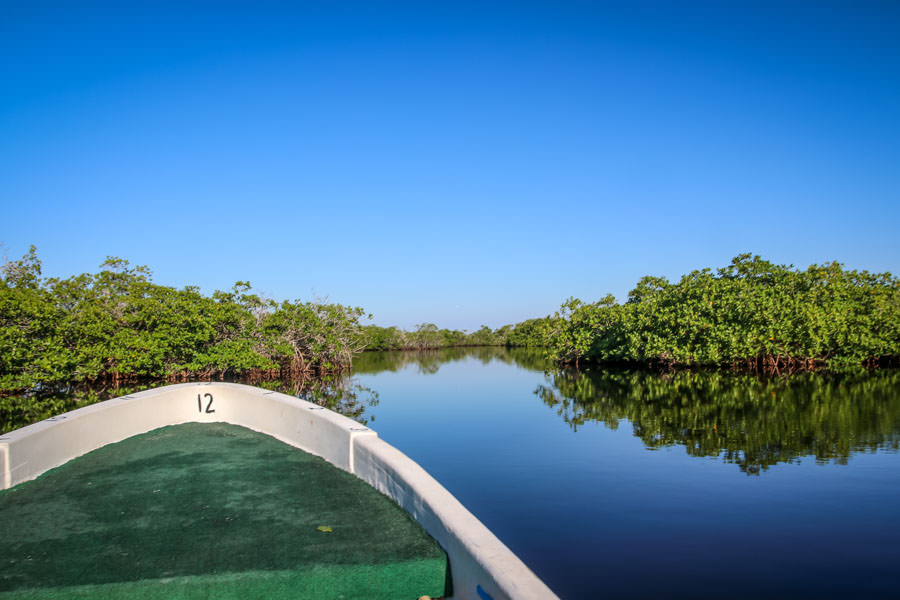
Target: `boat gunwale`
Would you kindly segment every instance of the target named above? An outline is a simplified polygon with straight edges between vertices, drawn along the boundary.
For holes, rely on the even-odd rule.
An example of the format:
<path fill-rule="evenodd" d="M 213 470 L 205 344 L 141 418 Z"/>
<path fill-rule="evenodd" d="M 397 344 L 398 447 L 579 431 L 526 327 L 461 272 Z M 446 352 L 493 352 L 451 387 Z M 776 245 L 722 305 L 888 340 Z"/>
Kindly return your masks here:
<path fill-rule="evenodd" d="M 246 427 L 318 456 L 356 476 L 400 504 L 444 549 L 450 559 L 453 596 L 461 600 L 550 599 L 558 598 L 525 564 L 434 478 L 410 458 L 377 436 L 376 432 L 347 417 L 304 400 L 285 394 L 241 384 L 221 382 L 197 382 L 169 385 L 100 402 L 40 421 L 0 436 L 0 466 L 3 470 L 2 489 L 7 489 L 98 448 L 164 426 L 192 422 L 223 422 Z M 215 405 L 203 408 L 206 394 Z M 249 395 L 255 402 L 244 402 Z"/>

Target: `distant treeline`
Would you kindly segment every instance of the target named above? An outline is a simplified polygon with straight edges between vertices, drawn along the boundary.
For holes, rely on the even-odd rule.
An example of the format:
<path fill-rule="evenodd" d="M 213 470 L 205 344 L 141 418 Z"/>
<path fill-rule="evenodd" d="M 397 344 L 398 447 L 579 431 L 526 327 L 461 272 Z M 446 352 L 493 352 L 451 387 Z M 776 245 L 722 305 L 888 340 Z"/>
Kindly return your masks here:
<path fill-rule="evenodd" d="M 524 348 L 493 346 L 477 346 L 475 347 L 453 347 L 415 351 L 366 352 L 354 359 L 353 370 L 355 374 L 378 373 L 387 371 L 395 372 L 412 366 L 419 374 L 428 375 L 436 373 L 445 365 L 462 360 L 477 360 L 486 365 L 496 361 L 538 371 L 554 369 L 555 365 L 546 359 L 545 352 L 539 348 Z"/>
<path fill-rule="evenodd" d="M 737 255 L 726 268 L 693 271 L 674 284 L 661 277 L 643 277 L 621 305 L 611 295 L 591 304 L 571 299 L 564 304 L 546 337 L 551 356 L 561 363 L 603 362 L 649 364 L 661 366 L 734 366 L 765 370 L 895 364 L 900 353 L 900 280 L 888 273 L 846 270 L 837 262 L 809 266 L 806 270 L 775 264 L 749 254 Z"/>
<path fill-rule="evenodd" d="M 407 331 L 394 327 L 384 327 L 369 325 L 361 328 L 365 349 L 374 351 L 385 350 L 416 350 L 476 346 L 545 347 L 548 343 L 547 334 L 553 330 L 551 324 L 556 320 L 551 317 L 531 319 L 515 325 L 506 325 L 493 331 L 486 325 L 471 333 L 459 330 L 439 329 L 436 325 L 429 323 L 420 324 L 412 331 Z"/>

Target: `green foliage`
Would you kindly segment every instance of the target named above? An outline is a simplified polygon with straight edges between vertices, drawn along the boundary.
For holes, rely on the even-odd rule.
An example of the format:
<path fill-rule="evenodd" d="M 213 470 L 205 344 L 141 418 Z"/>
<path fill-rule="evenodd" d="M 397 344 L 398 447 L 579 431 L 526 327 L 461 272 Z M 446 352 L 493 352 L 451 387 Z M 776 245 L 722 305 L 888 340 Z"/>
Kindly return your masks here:
<path fill-rule="evenodd" d="M 152 378 L 222 377 L 257 371 L 279 371 L 291 376 L 338 371 L 349 366 L 353 355 L 363 350 L 424 349 L 470 346 L 500 346 L 546 348 L 551 357 L 566 364 L 590 361 L 653 363 L 665 365 L 743 365 L 767 368 L 825 365 L 836 368 L 896 359 L 900 353 L 900 283 L 893 275 L 844 270 L 840 264 L 813 265 L 803 272 L 744 253 L 723 269 L 694 271 L 673 284 L 659 277 L 643 277 L 621 305 L 610 295 L 592 304 L 569 298 L 556 315 L 493 329 L 483 326 L 472 334 L 423 322 L 412 331 L 359 324 L 364 315 L 362 308 L 315 302 L 276 302 L 253 294 L 249 282 L 239 280 L 230 291 L 204 296 L 194 287 L 179 289 L 153 284 L 150 269 L 109 256 L 98 273 L 43 280 L 40 261 L 33 246 L 22 259 L 3 264 L 0 280 L 0 392 L 45 390 L 80 382 L 120 382 Z"/>
<path fill-rule="evenodd" d="M 889 273 L 877 274 L 844 270 L 838 262 L 810 266 L 805 272 L 744 253 L 723 269 L 693 271 L 674 284 L 662 278 L 646 277 L 639 281 L 625 304 L 617 304 L 611 295 L 591 305 L 571 298 L 560 308 L 558 327 L 550 334 L 551 355 L 560 362 L 577 364 L 581 361 L 655 363 L 669 366 L 740 365 L 770 369 L 823 366 L 839 368 L 896 359 L 900 352 L 900 281 Z"/>
<path fill-rule="evenodd" d="M 506 326 L 498 330 L 498 334 L 505 340 L 505 344 L 509 347 L 534 348 L 543 348 L 549 346 L 553 335 L 560 325 L 559 318 L 549 317 L 530 319 L 512 326 Z"/>
<path fill-rule="evenodd" d="M 364 347 L 358 324 L 364 312 L 359 308 L 315 302 L 275 302 L 252 294 L 249 282 L 237 282 L 232 290 L 205 296 L 192 286 L 181 290 L 152 283 L 149 268 L 131 265 L 124 259 L 109 257 L 97 274 L 84 274 L 63 279 L 41 279 L 41 266 L 33 246 L 24 258 L 4 265 L 0 282 L 0 393 L 30 390 L 42 392 L 82 382 L 122 382 L 143 379 L 207 377 L 276 370 L 294 375 L 338 371 L 349 366 L 352 356 Z"/>
<path fill-rule="evenodd" d="M 396 327 L 381 327 L 374 325 L 369 325 L 361 327 L 361 334 L 365 344 L 365 349 L 371 351 L 379 351 L 403 348 L 406 344 L 404 332 Z"/>

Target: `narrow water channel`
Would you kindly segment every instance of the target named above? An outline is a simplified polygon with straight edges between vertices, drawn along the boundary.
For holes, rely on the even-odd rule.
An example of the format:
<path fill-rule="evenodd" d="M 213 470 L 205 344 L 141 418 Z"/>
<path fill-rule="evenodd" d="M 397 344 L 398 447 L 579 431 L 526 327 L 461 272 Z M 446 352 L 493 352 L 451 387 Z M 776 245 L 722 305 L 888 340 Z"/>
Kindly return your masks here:
<path fill-rule="evenodd" d="M 259 384 L 314 401 L 368 424 L 384 439 L 422 465 L 522 559 L 563 599 L 610 598 L 647 599 L 760 598 L 808 599 L 897 597 L 900 559 L 900 370 L 885 370 L 843 375 L 810 374 L 769 378 L 723 373 L 673 373 L 664 375 L 629 371 L 555 371 L 535 351 L 471 348 L 416 353 L 375 351 L 357 357 L 351 377 L 332 381 Z M 89 390 L 35 402 L 28 398 L 0 397 L 0 430 L 5 431 L 99 400 L 137 390 Z"/>
<path fill-rule="evenodd" d="M 815 375 L 765 379 L 738 375 L 678 373 L 666 376 L 628 372 L 553 373 L 533 352 L 481 348 L 421 353 L 366 353 L 356 360 L 353 379 L 361 415 L 382 437 L 421 464 L 493 531 L 562 598 L 812 598 L 887 597 L 897 592 L 900 478 L 900 372 L 885 371 L 843 377 Z"/>

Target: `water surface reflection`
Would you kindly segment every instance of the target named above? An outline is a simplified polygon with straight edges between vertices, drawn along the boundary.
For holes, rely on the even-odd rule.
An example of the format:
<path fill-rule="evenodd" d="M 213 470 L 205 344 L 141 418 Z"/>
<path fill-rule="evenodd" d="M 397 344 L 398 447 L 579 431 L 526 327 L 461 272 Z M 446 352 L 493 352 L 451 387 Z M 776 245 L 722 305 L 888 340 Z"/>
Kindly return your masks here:
<path fill-rule="evenodd" d="M 631 371 L 558 371 L 535 351 L 494 348 L 468 348 L 426 352 L 372 352 L 359 356 L 349 377 L 316 381 L 243 381 L 314 401 L 373 426 L 382 438 L 419 462 L 563 598 L 804 598 L 893 597 L 896 593 L 896 566 L 900 561 L 900 515 L 892 500 L 900 495 L 900 371 L 878 371 L 844 375 L 807 374 L 790 377 L 764 378 L 728 373 L 651 373 Z M 0 424 L 4 430 L 91 402 L 137 390 L 85 390 L 67 397 L 41 398 L 36 402 L 0 397 Z"/>
<path fill-rule="evenodd" d="M 897 452 L 900 445 L 900 371 L 875 371 L 841 375 L 810 373 L 771 378 L 730 373 L 678 372 L 663 374 L 623 371 L 600 371 L 582 372 L 567 370 L 546 374 L 546 383 L 538 386 L 534 393 L 575 431 L 588 422 L 597 422 L 616 430 L 624 418 L 649 450 L 675 445 L 684 446 L 689 455 L 702 457 L 719 456 L 750 474 L 758 474 L 774 464 L 811 456 L 819 463 L 831 462 L 845 464 L 853 453 L 881 450 Z"/>
<path fill-rule="evenodd" d="M 732 373 L 653 373 L 630 371 L 559 371 L 541 360 L 540 353 L 481 348 L 425 353 L 387 353 L 364 355 L 356 364 L 355 379 L 380 393 L 381 403 L 373 410 L 379 435 L 415 460 L 445 486 L 563 598 L 784 598 L 801 599 L 891 597 L 896 594 L 896 566 L 900 560 L 900 516 L 891 499 L 900 495 L 900 372 L 878 371 L 839 375 L 815 374 L 763 378 Z"/>
<path fill-rule="evenodd" d="M 395 372 L 408 368 L 414 368 L 416 373 L 426 375 L 437 373 L 443 365 L 473 360 L 485 365 L 495 361 L 520 367 L 527 370 L 541 372 L 553 365 L 545 359 L 542 351 L 537 349 L 493 347 L 472 347 L 452 348 L 412 351 L 392 351 L 364 352 L 353 360 L 353 372 L 359 374 L 376 374 L 382 372 Z"/>

